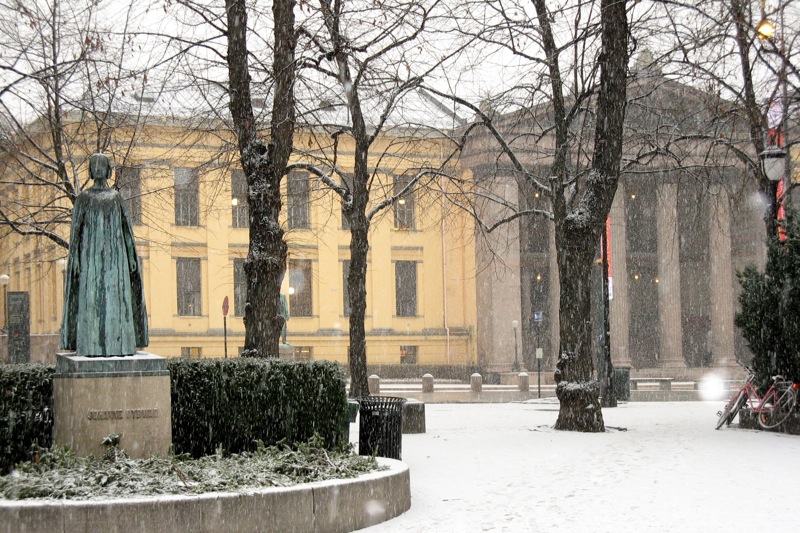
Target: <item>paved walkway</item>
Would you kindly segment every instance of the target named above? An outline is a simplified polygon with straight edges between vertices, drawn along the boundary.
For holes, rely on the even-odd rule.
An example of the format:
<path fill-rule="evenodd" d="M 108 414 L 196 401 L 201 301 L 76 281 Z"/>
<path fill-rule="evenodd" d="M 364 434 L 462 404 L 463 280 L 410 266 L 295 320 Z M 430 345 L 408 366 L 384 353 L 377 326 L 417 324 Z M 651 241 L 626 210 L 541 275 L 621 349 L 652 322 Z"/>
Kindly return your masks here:
<path fill-rule="evenodd" d="M 569 531 L 592 532 L 706 532 L 794 530 L 800 518 L 800 493 L 797 482 L 800 471 L 800 437 L 731 428 L 714 431 L 716 414 L 723 402 L 628 403 L 603 412 L 608 431 L 600 435 L 552 431 L 559 405 L 546 399 L 530 403 L 456 405 L 448 404 L 426 405 L 428 433 L 403 436 L 403 459 L 411 467 L 412 507 L 406 514 L 364 531 L 371 533 L 435 532 L 440 533 Z M 357 438 L 356 425 L 350 436 Z"/>

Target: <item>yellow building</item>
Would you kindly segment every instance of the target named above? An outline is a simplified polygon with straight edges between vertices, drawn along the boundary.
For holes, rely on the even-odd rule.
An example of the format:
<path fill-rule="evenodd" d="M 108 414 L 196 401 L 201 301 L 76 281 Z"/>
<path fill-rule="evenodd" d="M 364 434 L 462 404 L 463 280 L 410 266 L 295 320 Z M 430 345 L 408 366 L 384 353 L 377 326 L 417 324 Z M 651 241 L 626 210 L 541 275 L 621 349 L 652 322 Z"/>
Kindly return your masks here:
<path fill-rule="evenodd" d="M 220 132 L 195 133 L 175 124 L 151 122 L 136 128 L 136 143 L 130 143 L 134 130 L 118 130 L 105 152 L 117 166 L 112 180 L 127 199 L 143 267 L 150 331 L 150 352 L 168 357 L 224 357 L 224 328 L 227 323 L 227 356 L 236 356 L 244 344 L 243 308 L 245 285 L 242 265 L 248 249 L 246 186 L 242 173 L 230 162 L 236 159 L 230 139 Z M 442 192 L 433 187 L 413 192 L 373 221 L 367 283 L 367 340 L 369 365 L 477 365 L 474 335 L 476 320 L 475 260 L 472 223 L 466 215 L 448 212 Z M 288 271 L 281 291 L 288 295 L 291 317 L 288 326 L 288 340 L 300 358 L 325 359 L 346 363 L 348 343 L 348 304 L 344 288 L 349 260 L 349 235 L 338 198 L 307 173 L 293 172 L 284 182 L 283 223 L 289 248 Z M 8 274 L 8 293 L 28 293 L 30 305 L 31 360 L 53 360 L 61 320 L 63 260 L 66 250 L 45 239 L 21 236 L 6 230 L 0 242 L 0 274 Z M 437 166 L 446 149 L 444 139 L 416 135 L 378 139 L 371 163 L 375 173 L 374 201 L 397 189 L 421 167 Z M 5 185 L 5 196 L 42 203 L 54 200 L 53 192 L 14 176 L 14 164 L 7 161 L 0 167 L 8 183 L 20 179 L 19 185 Z M 297 135 L 296 145 L 302 148 L 304 162 L 323 162 L 332 149 L 319 140 L 326 138 L 306 131 Z M 352 150 L 342 138 L 336 155 L 341 169 L 352 168 Z M 231 305 L 227 320 L 223 315 L 223 300 L 227 297 Z M 58 230 L 66 239 L 69 228 L 63 223 Z M 84 164 L 78 163 L 82 178 L 89 176 Z M 74 158 L 88 158 L 89 153 L 81 153 Z"/>

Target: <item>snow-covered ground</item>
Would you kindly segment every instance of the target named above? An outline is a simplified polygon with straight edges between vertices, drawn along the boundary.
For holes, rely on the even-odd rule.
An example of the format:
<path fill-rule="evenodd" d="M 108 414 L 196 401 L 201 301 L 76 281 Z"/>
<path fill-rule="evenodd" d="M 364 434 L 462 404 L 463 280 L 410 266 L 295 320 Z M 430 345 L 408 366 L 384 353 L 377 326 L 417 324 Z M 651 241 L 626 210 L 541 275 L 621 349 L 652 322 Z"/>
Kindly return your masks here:
<path fill-rule="evenodd" d="M 426 404 L 427 434 L 403 435 L 403 459 L 411 469 L 412 508 L 400 517 L 362 531 L 373 533 L 551 532 L 558 531 L 597 532 L 719 532 L 796 530 L 800 521 L 800 437 L 730 427 L 715 431 L 716 413 L 725 402 L 628 403 L 603 411 L 607 430 L 603 435 L 553 431 L 558 405 L 551 399 L 522 403 L 500 404 Z"/>

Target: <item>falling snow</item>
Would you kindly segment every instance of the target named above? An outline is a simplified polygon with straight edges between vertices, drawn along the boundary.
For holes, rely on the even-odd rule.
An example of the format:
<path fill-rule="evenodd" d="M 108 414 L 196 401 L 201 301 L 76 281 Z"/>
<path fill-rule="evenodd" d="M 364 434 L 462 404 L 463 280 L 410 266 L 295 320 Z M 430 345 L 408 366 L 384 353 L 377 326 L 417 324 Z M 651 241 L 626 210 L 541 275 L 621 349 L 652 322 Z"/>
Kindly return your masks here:
<path fill-rule="evenodd" d="M 403 460 L 410 465 L 412 508 L 400 517 L 364 530 L 373 533 L 591 531 L 596 532 L 717 532 L 778 530 L 796 527 L 797 494 L 795 473 L 800 472 L 800 437 L 730 427 L 715 432 L 716 412 L 724 406 L 723 401 L 661 403 L 639 402 L 603 410 L 607 431 L 596 435 L 552 430 L 559 406 L 552 400 L 535 400 L 528 403 L 455 405 L 427 404 L 427 433 L 403 436 Z"/>

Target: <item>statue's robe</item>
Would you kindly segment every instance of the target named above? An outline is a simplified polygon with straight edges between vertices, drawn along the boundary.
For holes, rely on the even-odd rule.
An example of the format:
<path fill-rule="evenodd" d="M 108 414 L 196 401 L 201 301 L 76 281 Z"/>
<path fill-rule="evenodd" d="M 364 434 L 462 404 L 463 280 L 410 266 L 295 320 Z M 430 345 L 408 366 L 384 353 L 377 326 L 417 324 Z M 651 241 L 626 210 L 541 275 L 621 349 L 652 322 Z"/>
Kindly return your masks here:
<path fill-rule="evenodd" d="M 136 348 L 149 345 L 148 326 L 139 258 L 136 252 L 133 231 L 122 199 L 118 192 L 102 184 L 96 184 L 79 195 L 74 206 L 70 243 L 64 290 L 64 310 L 61 343 L 63 349 L 76 351 L 77 355 L 95 357 L 135 355 Z"/>

